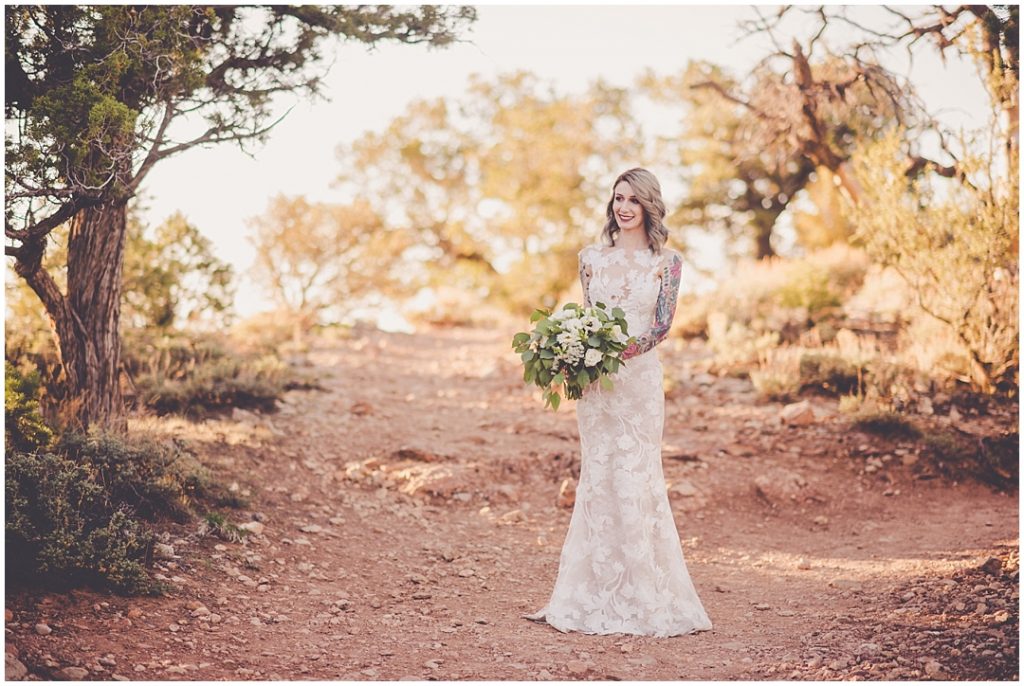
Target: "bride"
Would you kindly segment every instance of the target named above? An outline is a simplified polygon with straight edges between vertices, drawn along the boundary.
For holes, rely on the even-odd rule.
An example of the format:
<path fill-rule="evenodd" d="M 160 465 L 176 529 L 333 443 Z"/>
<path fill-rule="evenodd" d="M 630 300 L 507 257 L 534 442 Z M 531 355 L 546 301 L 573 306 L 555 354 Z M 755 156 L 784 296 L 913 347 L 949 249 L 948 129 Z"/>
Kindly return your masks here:
<path fill-rule="evenodd" d="M 585 307 L 597 302 L 625 310 L 629 333 L 637 338 L 621 355 L 626 364 L 612 378 L 614 389 L 605 391 L 598 382 L 589 385 L 576 405 L 581 447 L 581 469 L 575 504 L 560 559 L 557 578 L 550 600 L 541 610 L 523 617 L 548 624 L 559 630 L 598 634 L 622 633 L 665 637 L 713 628 L 689 576 L 665 486 L 661 458 L 664 417 L 663 369 L 655 346 L 666 337 L 674 315 L 681 272 L 681 258 L 678 252 L 662 248 L 669 234 L 661 222 L 666 212 L 657 178 L 647 170 L 636 167 L 621 174 L 614 183 L 602 237 L 604 245 L 589 245 L 578 252 Z"/>

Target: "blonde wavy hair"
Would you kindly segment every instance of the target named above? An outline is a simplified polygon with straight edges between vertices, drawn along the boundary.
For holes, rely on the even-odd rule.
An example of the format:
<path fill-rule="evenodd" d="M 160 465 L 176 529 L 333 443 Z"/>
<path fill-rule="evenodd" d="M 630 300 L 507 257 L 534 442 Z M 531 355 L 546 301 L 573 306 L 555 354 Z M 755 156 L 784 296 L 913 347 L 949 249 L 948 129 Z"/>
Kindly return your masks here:
<path fill-rule="evenodd" d="M 667 212 L 662 196 L 660 185 L 654 174 L 643 168 L 632 168 L 619 175 L 612 185 L 612 196 L 607 205 L 606 210 L 607 221 L 602 232 L 602 238 L 609 247 L 615 245 L 616 237 L 621 231 L 616 221 L 613 210 L 615 187 L 622 181 L 626 181 L 634 192 L 642 208 L 645 232 L 649 248 L 657 255 L 668 240 L 668 231 L 662 222 Z"/>

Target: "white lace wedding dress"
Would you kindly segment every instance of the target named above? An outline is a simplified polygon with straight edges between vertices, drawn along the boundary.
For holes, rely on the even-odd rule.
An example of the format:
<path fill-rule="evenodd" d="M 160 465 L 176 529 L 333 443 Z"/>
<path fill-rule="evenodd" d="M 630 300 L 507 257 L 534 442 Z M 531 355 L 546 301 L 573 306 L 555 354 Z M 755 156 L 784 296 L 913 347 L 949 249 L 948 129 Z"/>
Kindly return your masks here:
<path fill-rule="evenodd" d="M 614 389 L 605 391 L 598 382 L 589 385 L 576 405 L 581 447 L 581 468 L 575 504 L 559 563 L 557 578 L 549 602 L 539 611 L 524 617 L 549 624 L 559 630 L 598 634 L 622 633 L 666 637 L 713 628 L 689 576 L 665 486 L 661 458 L 664 417 L 663 369 L 655 345 L 666 336 L 675 308 L 681 263 L 678 253 L 664 249 L 659 256 L 648 250 L 629 252 L 621 248 L 590 245 L 579 252 L 585 306 L 599 302 L 624 309 L 630 335 L 640 335 L 629 352 L 633 354 L 612 378 Z"/>

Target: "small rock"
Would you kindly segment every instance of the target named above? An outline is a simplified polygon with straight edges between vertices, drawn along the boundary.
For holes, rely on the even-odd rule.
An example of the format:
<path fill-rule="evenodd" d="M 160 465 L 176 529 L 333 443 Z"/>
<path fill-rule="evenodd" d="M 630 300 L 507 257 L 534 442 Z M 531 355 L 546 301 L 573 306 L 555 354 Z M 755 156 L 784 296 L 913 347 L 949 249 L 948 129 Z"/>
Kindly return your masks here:
<path fill-rule="evenodd" d="M 576 675 L 582 675 L 589 671 L 590 667 L 587 663 L 579 660 L 572 660 L 567 663 L 566 667 L 571 674 Z"/>
<path fill-rule="evenodd" d="M 1009 615 L 1008 611 L 1004 610 L 1000 610 L 993 614 L 989 620 L 990 625 L 1000 625 L 1006 623 L 1009 619 Z"/>
<path fill-rule="evenodd" d="M 154 555 L 157 559 L 168 560 L 176 559 L 175 551 L 172 545 L 157 542 L 154 546 Z"/>
<path fill-rule="evenodd" d="M 944 676 L 944 669 L 942 665 L 936 661 L 930 660 L 924 666 L 924 670 L 927 675 L 932 678 L 937 679 Z"/>
<path fill-rule="evenodd" d="M 172 624 L 168 626 L 168 630 L 173 633 L 177 632 L 180 630 L 180 626 L 176 624 Z"/>
<path fill-rule="evenodd" d="M 436 659 L 431 659 L 424 662 L 424 667 L 428 669 L 435 670 L 439 669 L 440 665 L 440 660 Z"/>
<path fill-rule="evenodd" d="M 131 608 L 126 614 L 127 618 L 132 619 L 136 619 L 142 617 L 143 613 L 141 609 L 135 608 Z"/>
<path fill-rule="evenodd" d="M 683 497 L 692 497 L 698 495 L 699 491 L 690 481 L 683 479 L 672 487 L 671 492 Z"/>
<path fill-rule="evenodd" d="M 211 614 L 210 610 L 203 605 L 201 605 L 193 610 L 190 614 L 194 617 L 198 617 L 207 616 Z"/>
<path fill-rule="evenodd" d="M 5 681 L 15 681 L 24 679 L 28 673 L 27 667 L 15 656 L 8 652 L 5 655 Z"/>
<path fill-rule="evenodd" d="M 525 521 L 526 517 L 522 510 L 516 509 L 506 513 L 500 517 L 500 521 L 504 523 L 515 523 Z"/>
<path fill-rule="evenodd" d="M 432 593 L 422 592 L 417 592 L 412 595 L 412 599 L 417 600 L 426 600 L 432 597 Z"/>
<path fill-rule="evenodd" d="M 79 681 L 85 680 L 89 675 L 89 671 L 82 667 L 69 666 L 62 669 L 58 672 L 58 676 L 64 680 Z"/>
<path fill-rule="evenodd" d="M 262 535 L 265 530 L 265 526 L 263 523 L 255 521 L 251 521 L 238 525 L 239 529 L 247 531 L 255 535 Z"/>
<path fill-rule="evenodd" d="M 112 668 L 116 666 L 116 660 L 113 655 L 107 655 L 98 658 L 97 662 L 103 666 Z"/>
<path fill-rule="evenodd" d="M 300 531 L 307 533 L 319 533 L 323 532 L 323 528 L 319 525 L 315 524 L 303 525 L 305 526 L 300 527 Z"/>
<path fill-rule="evenodd" d="M 45 623 L 37 623 L 34 628 L 36 633 L 39 635 L 45 636 L 51 634 L 53 629 Z"/>
<path fill-rule="evenodd" d="M 880 646 L 877 644 L 868 642 L 860 645 L 857 649 L 858 654 L 870 655 L 874 655 L 880 650 Z"/>
<path fill-rule="evenodd" d="M 780 417 L 783 422 L 789 425 L 798 426 L 812 424 L 816 419 L 814 411 L 807 400 L 797 402 L 785 405 L 780 412 Z"/>
<path fill-rule="evenodd" d="M 771 605 L 767 603 L 757 603 L 754 607 L 758 610 L 766 610 L 771 609 Z"/>
<path fill-rule="evenodd" d="M 488 623 L 488 620 L 485 618 L 477 618 L 473 621 L 475 621 L 475 623 L 483 625 Z"/>
<path fill-rule="evenodd" d="M 466 568 L 459 571 L 458 574 L 461 577 L 466 578 L 471 577 L 475 575 L 475 570 L 471 568 Z"/>
<path fill-rule="evenodd" d="M 13 611 L 5 607 L 5 623 L 9 623 L 13 621 L 14 617 Z"/>
<path fill-rule="evenodd" d="M 814 517 L 813 522 L 815 525 L 824 526 L 829 523 L 829 518 L 824 515 L 821 515 Z"/>
<path fill-rule="evenodd" d="M 811 569 L 811 565 L 809 561 L 804 558 L 800 558 L 797 563 L 797 568 L 803 570 L 807 570 Z"/>
<path fill-rule="evenodd" d="M 570 478 L 565 478 L 560 487 L 557 502 L 557 507 L 569 509 L 573 507 L 575 503 L 576 493 L 576 484 L 574 479 Z"/>

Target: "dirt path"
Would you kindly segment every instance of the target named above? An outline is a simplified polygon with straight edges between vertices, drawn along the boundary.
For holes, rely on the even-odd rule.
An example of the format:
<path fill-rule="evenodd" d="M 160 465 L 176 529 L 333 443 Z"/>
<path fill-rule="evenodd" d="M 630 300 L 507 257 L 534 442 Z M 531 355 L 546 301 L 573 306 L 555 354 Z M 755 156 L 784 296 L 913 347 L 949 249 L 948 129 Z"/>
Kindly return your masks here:
<path fill-rule="evenodd" d="M 803 679 L 1017 679 L 1018 658 L 1018 499 L 973 482 L 953 484 L 932 475 L 914 446 L 843 431 L 832 401 L 814 401 L 822 416 L 810 427 L 779 424 L 779 405 L 758 403 L 747 382 L 699 374 L 701 349 L 663 349 L 662 358 L 675 381 L 666 406 L 665 471 L 690 572 L 715 629 L 672 639 L 564 634 L 518 617 L 543 605 L 553 583 L 570 510 L 556 504 L 562 479 L 578 474 L 579 449 L 573 403 L 552 414 L 523 383 L 506 332 L 451 329 L 410 335 L 369 333 L 315 350 L 308 358 L 326 391 L 290 393 L 280 413 L 266 418 L 237 412 L 234 421 L 160 421 L 159 430 L 184 433 L 200 445 L 207 462 L 252 494 L 252 509 L 230 515 L 264 529 L 240 544 L 195 535 L 195 526 L 168 531 L 179 560 L 160 563 L 181 589 L 170 598 L 126 599 L 81 590 L 67 595 L 8 595 L 7 650 L 37 675 L 143 679 Z M 40 621 L 53 630 L 43 637 L 34 630 Z"/>

